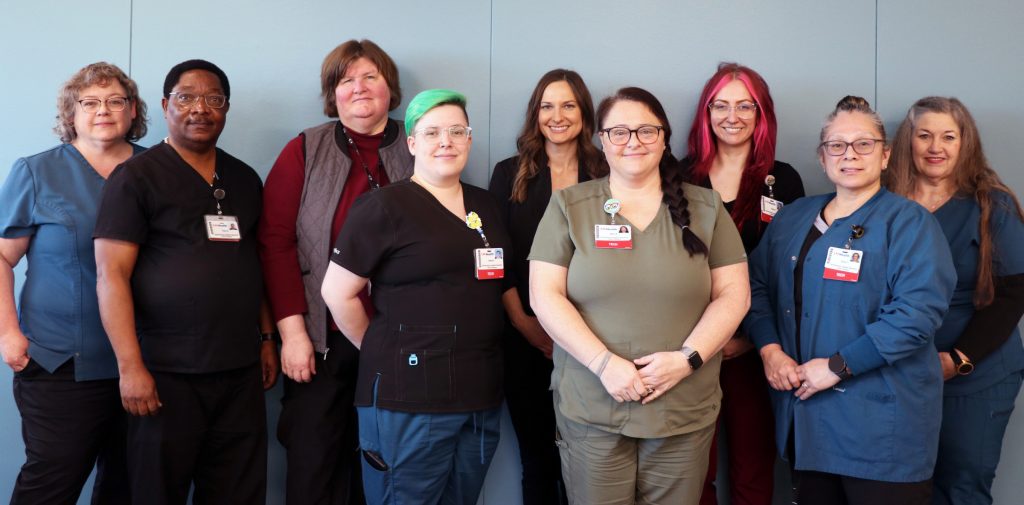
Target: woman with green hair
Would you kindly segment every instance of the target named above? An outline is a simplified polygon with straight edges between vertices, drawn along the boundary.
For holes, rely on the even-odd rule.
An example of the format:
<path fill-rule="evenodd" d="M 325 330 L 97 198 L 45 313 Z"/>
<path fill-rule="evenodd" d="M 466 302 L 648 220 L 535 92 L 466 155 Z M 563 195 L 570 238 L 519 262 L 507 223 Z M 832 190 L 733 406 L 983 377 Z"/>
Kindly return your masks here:
<path fill-rule="evenodd" d="M 406 114 L 407 145 L 415 160 L 412 179 L 393 184 L 362 196 L 354 205 L 335 245 L 321 292 L 339 328 L 361 351 L 356 397 L 367 503 L 444 503 L 475 504 L 499 438 L 502 365 L 500 348 L 503 325 L 501 296 L 513 285 L 504 275 L 504 262 L 509 259 L 509 241 L 496 200 L 485 190 L 460 182 L 473 143 L 463 94 L 437 89 L 420 92 L 409 105 Z M 368 319 L 357 295 L 370 283 L 374 314 Z"/>

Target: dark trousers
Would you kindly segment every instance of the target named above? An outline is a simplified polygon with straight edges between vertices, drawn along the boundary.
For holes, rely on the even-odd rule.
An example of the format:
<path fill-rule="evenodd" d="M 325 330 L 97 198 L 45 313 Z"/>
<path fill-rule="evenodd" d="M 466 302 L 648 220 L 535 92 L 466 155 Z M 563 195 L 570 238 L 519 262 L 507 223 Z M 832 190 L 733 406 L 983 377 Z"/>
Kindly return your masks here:
<path fill-rule="evenodd" d="M 795 495 L 793 503 L 800 505 L 929 505 L 931 496 L 932 479 L 919 482 L 907 483 L 886 482 L 812 471 L 793 471 Z"/>
<path fill-rule="evenodd" d="M 14 374 L 13 395 L 21 416 L 26 459 L 17 478 L 11 500 L 12 505 L 46 504 L 51 505 L 75 504 L 95 464 L 97 470 L 91 501 L 93 505 L 130 504 L 125 452 L 125 413 L 121 405 L 117 379 L 75 382 L 73 361 L 69 361 L 51 374 L 33 360 L 25 369 Z"/>
<path fill-rule="evenodd" d="M 241 505 L 264 504 L 266 495 L 267 451 L 266 416 L 260 366 L 256 364 L 241 369 L 202 374 L 188 374 L 152 372 L 162 406 L 155 416 L 129 416 L 128 458 L 134 504 L 139 505 L 185 505 L 190 487 L 194 485 L 193 504 L 198 505 Z"/>
<path fill-rule="evenodd" d="M 354 402 L 359 356 L 358 350 L 339 332 L 329 332 L 327 356 L 316 354 L 316 373 L 310 383 L 298 383 L 285 377 L 281 412 L 277 429 L 278 440 L 287 451 L 286 501 L 290 505 L 353 505 L 365 503 L 361 482 L 357 420 Z"/>
<path fill-rule="evenodd" d="M 560 456 L 555 441 L 555 420 L 552 393 L 549 388 L 553 363 L 526 341 L 524 337 L 511 327 L 507 327 L 505 351 L 505 396 L 513 426 L 517 437 L 520 457 L 523 470 L 522 483 L 523 503 L 531 505 L 555 505 L 567 503 L 561 469 Z"/>
<path fill-rule="evenodd" d="M 1011 374 L 999 382 L 987 388 L 963 396 L 948 396 L 943 399 L 943 416 L 937 462 L 933 477 L 934 485 L 933 505 L 988 505 L 992 503 L 991 489 L 999 463 L 1003 439 L 1017 397 L 1021 389 L 1023 373 L 1018 371 Z M 1007 474 L 1011 480 L 1020 475 L 1019 470 L 1010 468 Z"/>
<path fill-rule="evenodd" d="M 727 442 L 729 485 L 728 494 L 733 505 L 771 505 L 774 488 L 774 468 L 776 457 L 774 418 L 762 362 L 755 349 L 730 360 L 722 361 L 720 384 L 723 391 L 722 406 L 720 413 L 721 428 L 725 431 L 716 434 L 710 453 L 709 468 L 699 505 L 717 505 L 715 481 L 717 476 L 718 436 L 724 437 Z"/>

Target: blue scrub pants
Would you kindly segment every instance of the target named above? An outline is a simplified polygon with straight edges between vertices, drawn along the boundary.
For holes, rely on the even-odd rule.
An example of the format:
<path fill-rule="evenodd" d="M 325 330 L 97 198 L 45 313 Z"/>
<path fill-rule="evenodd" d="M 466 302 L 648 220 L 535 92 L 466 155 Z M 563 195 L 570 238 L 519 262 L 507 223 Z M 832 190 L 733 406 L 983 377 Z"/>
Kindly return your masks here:
<path fill-rule="evenodd" d="M 991 488 L 999 461 L 1004 434 L 1024 377 L 1024 372 L 1015 372 L 989 388 L 968 395 L 944 397 L 943 414 L 938 457 L 934 477 L 933 505 L 992 505 Z"/>
<path fill-rule="evenodd" d="M 377 455 L 389 467 L 384 471 L 375 468 L 363 457 L 363 481 L 366 500 L 369 505 L 382 504 L 448 504 L 475 505 L 491 461 L 497 447 L 500 433 L 500 408 L 463 413 L 409 413 L 374 407 L 357 407 L 361 449 Z"/>

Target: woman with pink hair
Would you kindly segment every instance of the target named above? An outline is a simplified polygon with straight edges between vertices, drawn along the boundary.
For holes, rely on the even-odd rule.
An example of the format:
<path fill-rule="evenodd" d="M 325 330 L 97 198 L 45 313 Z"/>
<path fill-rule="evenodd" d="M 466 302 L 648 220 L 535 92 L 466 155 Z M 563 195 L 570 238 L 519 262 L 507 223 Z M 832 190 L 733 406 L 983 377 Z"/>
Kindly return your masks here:
<path fill-rule="evenodd" d="M 747 254 L 755 248 L 771 219 L 781 207 L 804 195 L 801 178 L 791 165 L 775 160 L 777 126 L 772 98 L 765 80 L 753 69 L 734 63 L 722 63 L 703 88 L 688 138 L 688 152 L 682 163 L 691 183 L 713 189 L 720 193 L 727 209 L 740 232 Z M 773 416 L 761 360 L 748 336 L 738 331 L 724 348 L 720 379 L 723 396 L 721 414 L 723 436 L 728 437 L 729 493 L 733 504 L 743 505 L 768 504 L 772 501 L 775 457 Z M 708 472 L 700 504 L 716 505 L 717 439 L 711 448 Z"/>

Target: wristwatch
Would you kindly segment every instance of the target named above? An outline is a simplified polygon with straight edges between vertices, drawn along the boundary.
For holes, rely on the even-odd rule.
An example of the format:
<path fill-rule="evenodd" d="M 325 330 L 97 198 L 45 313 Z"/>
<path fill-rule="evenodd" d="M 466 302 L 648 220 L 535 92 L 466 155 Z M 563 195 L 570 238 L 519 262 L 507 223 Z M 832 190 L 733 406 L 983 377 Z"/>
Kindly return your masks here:
<path fill-rule="evenodd" d="M 703 364 L 703 360 L 700 355 L 697 351 L 687 346 L 683 346 L 680 351 L 686 358 L 692 370 L 695 371 L 699 369 Z"/>
<path fill-rule="evenodd" d="M 260 341 L 262 342 L 275 340 L 275 338 L 276 332 L 269 332 L 265 333 L 261 333 L 260 336 Z"/>
<path fill-rule="evenodd" d="M 970 360 L 961 358 L 960 354 L 956 349 L 952 349 L 949 353 L 950 355 L 958 375 L 967 375 L 974 371 L 974 365 Z"/>
<path fill-rule="evenodd" d="M 831 356 L 828 361 L 828 366 L 831 372 L 838 376 L 840 380 L 846 380 L 852 376 L 848 368 L 845 360 L 839 352 L 837 352 Z"/>

